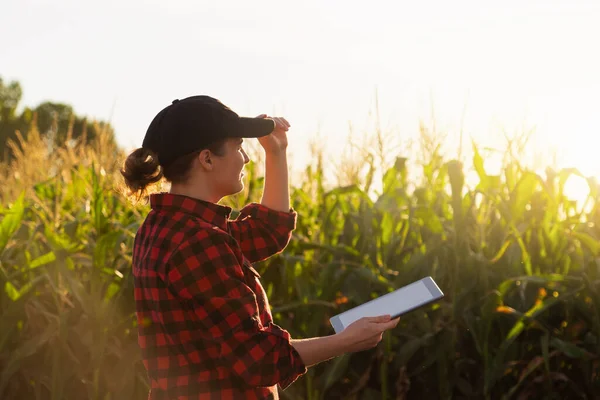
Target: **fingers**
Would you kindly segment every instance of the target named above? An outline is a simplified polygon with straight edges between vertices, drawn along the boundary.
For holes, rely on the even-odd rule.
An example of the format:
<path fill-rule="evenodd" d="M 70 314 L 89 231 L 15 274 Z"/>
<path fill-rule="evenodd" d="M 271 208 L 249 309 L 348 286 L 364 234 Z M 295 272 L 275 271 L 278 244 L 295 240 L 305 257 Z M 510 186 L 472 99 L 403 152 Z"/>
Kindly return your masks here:
<path fill-rule="evenodd" d="M 276 117 L 272 119 L 276 122 L 276 124 L 279 128 L 284 130 L 286 131 L 288 130 L 290 125 L 285 120 L 285 119 L 280 117 Z"/>
<path fill-rule="evenodd" d="M 261 114 L 256 117 L 257 118 L 269 118 L 275 121 L 276 125 L 281 128 L 285 130 L 288 130 L 291 126 L 290 124 L 285 118 L 281 117 L 270 117 L 266 114 Z"/>
<path fill-rule="evenodd" d="M 400 316 L 392 320 L 390 315 L 381 315 L 383 316 L 370 317 L 369 322 L 376 324 L 376 329 L 382 331 L 394 328 L 397 326 L 400 320 Z"/>
<path fill-rule="evenodd" d="M 382 323 L 382 328 L 384 328 L 384 330 L 392 329 L 396 327 L 398 324 L 400 320 L 399 316 L 398 318 L 391 320 L 390 321 L 383 324 Z"/>
<path fill-rule="evenodd" d="M 383 323 L 389 321 L 390 321 L 391 316 L 389 315 L 379 315 L 381 316 L 369 317 L 365 317 L 365 320 L 369 321 L 367 322 L 378 323 Z"/>
<path fill-rule="evenodd" d="M 349 330 L 351 337 L 354 336 L 357 341 L 354 346 L 355 351 L 360 351 L 377 346 L 378 343 L 382 341 L 385 331 L 395 328 L 398 324 L 401 318 L 399 317 L 392 319 L 390 315 L 378 315 L 380 316 L 368 317 L 364 317 L 353 323 L 355 329 Z"/>
<path fill-rule="evenodd" d="M 363 342 L 365 346 L 365 347 L 370 348 L 376 347 L 383 339 L 383 332 L 379 332 L 379 333 L 369 338 Z"/>
<path fill-rule="evenodd" d="M 281 120 L 287 128 L 290 128 L 291 126 L 290 124 L 285 118 L 281 117 L 280 118 Z"/>

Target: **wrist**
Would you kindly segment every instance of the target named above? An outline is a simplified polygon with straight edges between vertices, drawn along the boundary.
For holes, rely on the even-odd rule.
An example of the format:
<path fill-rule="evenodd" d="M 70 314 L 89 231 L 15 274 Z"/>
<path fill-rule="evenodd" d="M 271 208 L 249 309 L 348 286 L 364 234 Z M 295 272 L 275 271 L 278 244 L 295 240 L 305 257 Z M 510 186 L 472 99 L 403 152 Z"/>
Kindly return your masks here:
<path fill-rule="evenodd" d="M 265 156 L 268 158 L 281 158 L 286 157 L 287 153 L 285 148 L 281 149 L 273 149 L 265 150 Z"/>
<path fill-rule="evenodd" d="M 334 334 L 335 340 L 339 353 L 343 354 L 348 353 L 351 346 L 351 343 L 349 338 L 347 334 L 343 333 L 346 331 L 342 331 L 342 332 Z"/>

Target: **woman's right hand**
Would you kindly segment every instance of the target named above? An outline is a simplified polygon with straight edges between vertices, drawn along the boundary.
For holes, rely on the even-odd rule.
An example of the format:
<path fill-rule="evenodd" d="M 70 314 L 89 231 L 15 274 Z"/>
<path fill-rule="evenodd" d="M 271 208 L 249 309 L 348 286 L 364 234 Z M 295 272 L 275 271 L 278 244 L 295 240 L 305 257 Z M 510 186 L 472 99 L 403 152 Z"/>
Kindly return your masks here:
<path fill-rule="evenodd" d="M 396 327 L 399 322 L 400 318 L 391 320 L 389 315 L 385 315 L 374 317 L 364 317 L 352 323 L 348 327 L 338 334 L 340 339 L 345 343 L 346 352 L 356 352 L 366 350 L 374 347 L 382 340 L 383 332 Z"/>

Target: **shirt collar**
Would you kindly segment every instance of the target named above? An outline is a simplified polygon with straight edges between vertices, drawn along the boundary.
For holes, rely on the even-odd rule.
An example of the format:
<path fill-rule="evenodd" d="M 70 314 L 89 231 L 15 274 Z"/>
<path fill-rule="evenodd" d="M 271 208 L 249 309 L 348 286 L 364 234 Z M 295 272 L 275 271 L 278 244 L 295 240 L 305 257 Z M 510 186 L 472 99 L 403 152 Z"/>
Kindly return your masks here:
<path fill-rule="evenodd" d="M 150 194 L 150 205 L 153 210 L 165 210 L 178 212 L 182 212 L 193 215 L 204 220 L 209 223 L 227 231 L 227 225 L 232 209 L 229 207 L 191 197 L 185 195 L 163 192 Z"/>

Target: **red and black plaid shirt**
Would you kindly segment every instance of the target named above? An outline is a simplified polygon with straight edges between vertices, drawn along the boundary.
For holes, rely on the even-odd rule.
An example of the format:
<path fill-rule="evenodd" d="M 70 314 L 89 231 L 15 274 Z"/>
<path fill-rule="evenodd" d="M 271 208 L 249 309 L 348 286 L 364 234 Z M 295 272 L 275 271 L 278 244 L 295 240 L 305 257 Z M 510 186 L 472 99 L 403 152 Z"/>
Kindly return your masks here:
<path fill-rule="evenodd" d="M 229 220 L 231 208 L 179 195 L 161 193 L 150 195 L 151 210 L 136 235 L 133 254 L 133 270 L 140 346 L 151 383 L 149 398 L 153 400 L 216 399 L 278 399 L 277 385 L 284 389 L 306 371 L 306 367 L 291 343 L 289 332 L 274 324 L 266 295 L 260 282 L 258 272 L 250 265 L 281 251 L 286 247 L 296 223 L 296 212 L 279 212 L 254 203 L 243 208 L 237 219 Z"/>

